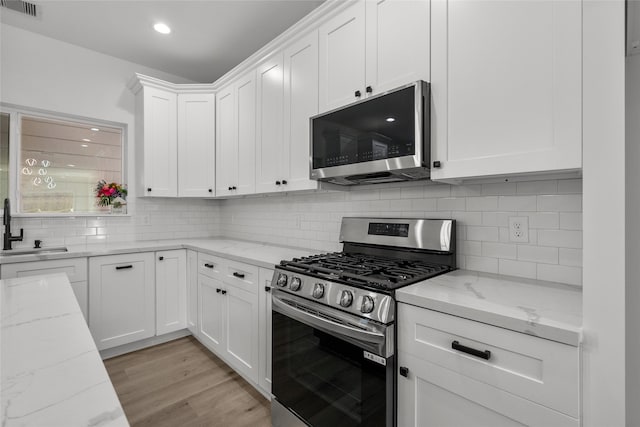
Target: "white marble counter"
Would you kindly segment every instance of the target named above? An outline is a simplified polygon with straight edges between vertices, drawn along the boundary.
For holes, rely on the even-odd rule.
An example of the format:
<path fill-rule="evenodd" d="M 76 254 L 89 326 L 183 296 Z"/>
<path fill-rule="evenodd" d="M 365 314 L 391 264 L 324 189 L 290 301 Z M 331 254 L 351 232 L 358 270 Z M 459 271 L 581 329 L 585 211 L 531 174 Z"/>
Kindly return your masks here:
<path fill-rule="evenodd" d="M 123 426 L 129 425 L 65 274 L 0 280 L 1 316 L 1 375 L 0 379 L 2 420 L 2 427 L 21 426 Z"/>
<path fill-rule="evenodd" d="M 272 268 L 282 260 L 308 255 L 320 252 L 307 249 L 285 247 L 260 243 L 220 238 L 210 238 L 206 239 L 187 239 L 140 241 L 121 243 L 112 243 L 68 246 L 68 252 L 4 256 L 0 256 L 0 264 L 70 258 L 84 257 L 154 251 L 186 248 L 222 257 L 236 261 L 248 263 L 267 268 Z"/>
<path fill-rule="evenodd" d="M 398 301 L 458 316 L 532 335 L 576 346 L 582 341 L 582 293 L 579 287 L 547 282 L 462 270 L 458 270 L 400 289 L 395 293 Z"/>

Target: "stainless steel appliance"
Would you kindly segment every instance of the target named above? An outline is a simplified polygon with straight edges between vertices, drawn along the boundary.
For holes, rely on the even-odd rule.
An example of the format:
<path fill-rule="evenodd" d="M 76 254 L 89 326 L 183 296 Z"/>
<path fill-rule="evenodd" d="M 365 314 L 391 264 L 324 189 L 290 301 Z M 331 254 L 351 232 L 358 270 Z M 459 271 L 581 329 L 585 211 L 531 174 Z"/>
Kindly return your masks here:
<path fill-rule="evenodd" d="M 429 84 L 423 81 L 418 82 L 395 89 L 311 118 L 311 137 L 310 178 L 343 185 L 402 181 L 428 178 L 430 173 Z"/>
<path fill-rule="evenodd" d="M 395 289 L 455 269 L 455 220 L 356 218 L 343 218 L 340 239 L 344 243 L 342 252 L 325 254 L 283 261 L 276 267 L 272 283 L 273 330 L 272 335 L 272 423 L 274 427 L 309 425 L 317 427 L 356 426 L 395 426 L 395 407 L 396 371 L 395 348 Z"/>

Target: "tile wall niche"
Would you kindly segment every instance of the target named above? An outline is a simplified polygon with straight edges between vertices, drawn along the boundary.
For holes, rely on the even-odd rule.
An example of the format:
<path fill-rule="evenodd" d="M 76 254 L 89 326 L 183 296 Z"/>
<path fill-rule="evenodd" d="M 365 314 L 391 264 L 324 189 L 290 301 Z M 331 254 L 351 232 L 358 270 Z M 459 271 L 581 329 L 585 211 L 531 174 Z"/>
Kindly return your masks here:
<path fill-rule="evenodd" d="M 329 251 L 340 250 L 339 231 L 342 216 L 357 216 L 451 218 L 457 220 L 458 267 L 462 268 L 577 285 L 582 283 L 582 179 L 568 179 L 457 186 L 420 182 L 378 186 L 352 187 L 347 191 L 306 194 L 283 194 L 220 201 L 220 231 L 226 237 Z M 509 243 L 508 225 L 510 216 L 527 216 L 529 224 L 529 243 Z"/>
<path fill-rule="evenodd" d="M 14 234 L 24 227 L 24 241 L 15 243 L 13 248 L 32 247 L 35 239 L 43 240 L 43 245 L 51 246 L 166 239 L 183 238 L 204 238 L 219 235 L 219 207 L 217 202 L 210 200 L 182 199 L 137 199 L 130 201 L 132 216 L 70 217 L 29 218 L 23 217 L 13 217 L 12 228 Z"/>

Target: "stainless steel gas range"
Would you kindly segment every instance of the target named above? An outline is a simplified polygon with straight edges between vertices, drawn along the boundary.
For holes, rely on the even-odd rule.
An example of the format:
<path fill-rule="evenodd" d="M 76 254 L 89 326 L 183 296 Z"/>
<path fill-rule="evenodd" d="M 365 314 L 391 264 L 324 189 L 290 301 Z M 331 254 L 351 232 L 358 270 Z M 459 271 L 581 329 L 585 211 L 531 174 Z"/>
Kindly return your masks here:
<path fill-rule="evenodd" d="M 396 363 L 395 354 L 395 290 L 399 288 L 455 269 L 455 220 L 367 218 L 343 218 L 339 241 L 344 243 L 342 252 L 325 254 L 283 261 L 276 268 L 272 283 L 273 330 L 272 363 L 272 423 L 275 427 L 311 425 L 315 427 L 358 426 L 395 426 Z"/>

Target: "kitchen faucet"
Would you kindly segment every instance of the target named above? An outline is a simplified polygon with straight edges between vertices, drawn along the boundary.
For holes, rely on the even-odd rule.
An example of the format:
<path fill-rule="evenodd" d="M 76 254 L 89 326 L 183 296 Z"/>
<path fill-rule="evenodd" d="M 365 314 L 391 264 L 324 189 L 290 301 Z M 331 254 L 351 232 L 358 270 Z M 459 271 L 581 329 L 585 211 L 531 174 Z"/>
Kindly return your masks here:
<path fill-rule="evenodd" d="M 11 246 L 14 241 L 23 241 L 23 230 L 21 227 L 19 236 L 12 236 L 11 231 L 11 217 L 10 202 L 9 198 L 5 198 L 4 203 L 4 210 L 3 225 L 5 226 L 4 237 L 4 245 L 3 250 L 10 250 L 13 248 Z"/>

